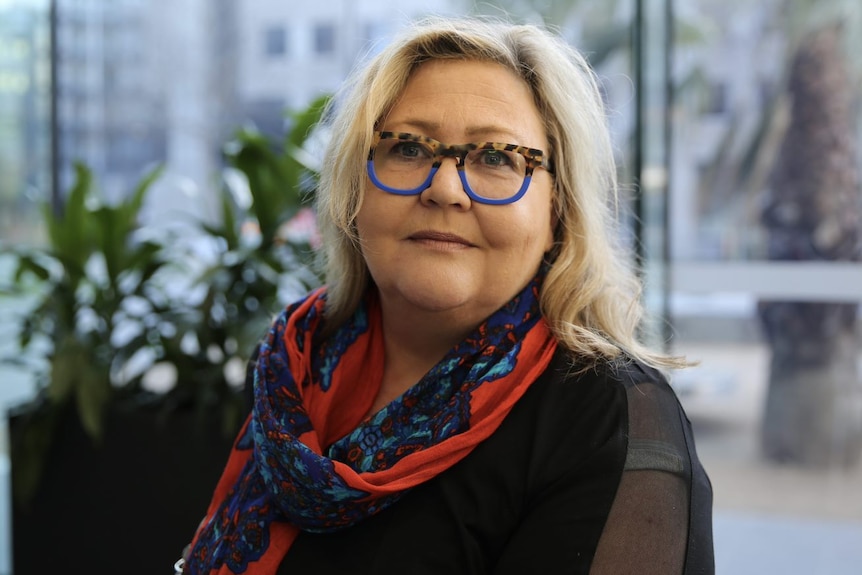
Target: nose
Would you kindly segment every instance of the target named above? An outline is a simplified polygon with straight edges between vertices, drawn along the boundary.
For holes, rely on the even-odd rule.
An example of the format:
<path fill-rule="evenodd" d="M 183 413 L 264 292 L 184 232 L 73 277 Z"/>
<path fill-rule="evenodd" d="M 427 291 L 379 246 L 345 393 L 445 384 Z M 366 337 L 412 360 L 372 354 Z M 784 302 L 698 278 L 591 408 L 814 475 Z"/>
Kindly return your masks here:
<path fill-rule="evenodd" d="M 464 189 L 463 173 L 457 169 L 458 158 L 449 157 L 443 159 L 439 168 L 433 176 L 429 186 L 420 195 L 421 202 L 426 205 L 451 206 L 464 210 L 471 208 L 472 201 Z"/>

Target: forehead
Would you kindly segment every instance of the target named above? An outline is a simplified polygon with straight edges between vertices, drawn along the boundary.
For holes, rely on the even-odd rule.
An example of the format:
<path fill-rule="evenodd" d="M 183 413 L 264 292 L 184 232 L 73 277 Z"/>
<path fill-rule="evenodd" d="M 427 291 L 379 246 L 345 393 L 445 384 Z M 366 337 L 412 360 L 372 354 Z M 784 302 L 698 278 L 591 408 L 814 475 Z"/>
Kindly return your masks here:
<path fill-rule="evenodd" d="M 421 64 L 412 72 L 404 88 L 382 123 L 384 130 L 418 133 L 451 143 L 482 140 L 501 140 L 540 148 L 546 140 L 543 122 L 535 105 L 532 91 L 525 81 L 503 65 L 494 62 L 471 60 L 432 60 Z"/>

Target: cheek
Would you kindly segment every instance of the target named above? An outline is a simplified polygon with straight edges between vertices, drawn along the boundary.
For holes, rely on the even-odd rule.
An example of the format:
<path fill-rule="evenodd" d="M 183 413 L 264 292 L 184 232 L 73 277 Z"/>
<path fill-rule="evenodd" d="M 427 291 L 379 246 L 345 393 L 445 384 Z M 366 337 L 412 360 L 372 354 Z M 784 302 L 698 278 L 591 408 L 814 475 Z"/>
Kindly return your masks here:
<path fill-rule="evenodd" d="M 520 239 L 524 244 L 524 250 L 529 256 L 538 251 L 543 254 L 552 250 L 555 243 L 555 236 L 554 232 L 558 221 L 554 204 L 554 182 L 543 172 L 539 172 L 527 194 L 515 205 L 518 209 L 517 213 L 512 215 L 513 221 L 509 224 L 511 230 L 517 228 L 520 233 Z"/>
<path fill-rule="evenodd" d="M 555 243 L 555 235 L 554 231 L 557 223 L 557 219 L 552 200 L 548 195 L 531 208 L 525 216 L 524 221 L 525 234 L 529 234 L 530 251 L 539 250 L 543 254 L 551 251 Z"/>
<path fill-rule="evenodd" d="M 370 239 L 378 235 L 386 222 L 391 221 L 391 217 L 387 212 L 385 202 L 380 202 L 372 190 L 371 193 L 367 193 L 357 213 L 355 220 L 356 230 L 359 236 L 360 240 L 365 240 Z"/>
<path fill-rule="evenodd" d="M 496 219 L 485 226 L 487 239 L 492 246 L 510 253 L 518 258 L 534 258 L 541 255 L 550 250 L 554 242 L 552 222 L 548 211 L 536 211 L 530 210 L 519 214 L 515 217 L 505 217 Z"/>
<path fill-rule="evenodd" d="M 365 226 L 366 220 L 365 215 L 363 210 L 360 210 L 354 220 L 354 227 L 358 236 L 360 240 L 366 239 L 368 235 L 366 225 Z"/>

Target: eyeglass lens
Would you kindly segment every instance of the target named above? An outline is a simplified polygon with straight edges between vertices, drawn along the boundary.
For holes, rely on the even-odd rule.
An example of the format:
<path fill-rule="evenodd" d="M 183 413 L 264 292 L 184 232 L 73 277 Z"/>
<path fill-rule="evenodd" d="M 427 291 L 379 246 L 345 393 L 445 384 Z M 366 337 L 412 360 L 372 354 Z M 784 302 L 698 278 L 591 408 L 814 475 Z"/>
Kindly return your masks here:
<path fill-rule="evenodd" d="M 481 197 L 498 200 L 512 197 L 518 194 L 524 183 L 527 172 L 527 159 L 518 152 L 499 148 L 506 146 L 501 144 L 492 144 L 468 151 L 463 159 L 463 168 L 467 182 L 472 192 Z M 426 182 L 437 157 L 433 148 L 426 143 L 393 138 L 382 138 L 374 149 L 373 158 L 373 167 L 378 180 L 387 187 L 404 191 L 414 190 Z M 458 156 L 456 152 L 448 153 L 444 155 Z"/>

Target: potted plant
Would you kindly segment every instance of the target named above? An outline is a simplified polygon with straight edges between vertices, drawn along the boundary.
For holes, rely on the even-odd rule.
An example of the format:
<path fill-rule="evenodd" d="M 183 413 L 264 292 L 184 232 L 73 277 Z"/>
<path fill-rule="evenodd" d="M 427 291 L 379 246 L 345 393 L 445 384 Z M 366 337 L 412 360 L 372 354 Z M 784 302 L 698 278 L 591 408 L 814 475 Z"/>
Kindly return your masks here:
<path fill-rule="evenodd" d="M 67 410 L 73 409 L 83 429 L 97 441 L 103 436 L 106 405 L 134 393 L 139 377 L 128 377 L 124 367 L 134 354 L 150 346 L 153 316 L 157 306 L 149 281 L 167 263 L 160 256 L 161 247 L 151 240 L 135 238 L 138 214 L 150 185 L 158 176 L 158 170 L 148 173 L 128 198 L 114 205 L 100 204 L 95 196 L 91 172 L 84 165 L 76 165 L 76 178 L 61 214 L 54 214 L 47 204 L 42 206 L 48 241 L 47 248 L 18 247 L 7 250 L 15 259 L 14 282 L 4 291 L 21 296 L 29 293 L 36 303 L 20 317 L 19 346 L 22 353 L 6 360 L 31 371 L 41 385 L 34 403 L 24 407 L 39 424 L 30 426 L 11 447 L 16 456 L 14 472 L 15 500 L 26 501 L 33 496 L 44 460 L 43 451 L 48 448 L 59 417 Z"/>
<path fill-rule="evenodd" d="M 98 199 L 90 170 L 79 164 L 61 215 L 43 207 L 48 245 L 43 248 L 13 247 L 6 252 L 16 261 L 13 282 L 4 291 L 33 300 L 18 320 L 20 354 L 7 359 L 32 372 L 39 386 L 35 400 L 14 410 L 10 417 L 10 449 L 13 495 L 13 559 L 16 574 L 53 572 L 71 557 L 105 555 L 105 545 L 118 548 L 115 535 L 149 537 L 155 525 L 146 515 L 165 501 L 182 518 L 184 508 L 169 497 L 171 483 L 159 479 L 178 457 L 174 448 L 196 433 L 194 427 L 181 418 L 163 418 L 157 399 L 140 385 L 145 371 L 132 368 L 138 358 L 157 353 L 172 310 L 155 278 L 171 265 L 161 244 L 145 235 L 137 220 L 148 190 L 160 171 L 149 172 L 127 198 L 110 206 Z M 215 475 L 230 441 L 226 439 L 209 454 L 206 445 L 219 445 L 219 441 L 199 442 L 204 448 L 186 452 L 193 471 L 202 468 L 207 479 Z M 206 499 L 193 493 L 182 497 L 200 503 Z M 124 531 L 117 531 L 117 525 L 135 516 Z M 51 541 L 51 553 L 45 552 L 45 541 Z"/>
<path fill-rule="evenodd" d="M 282 146 L 274 146 L 270 140 L 253 130 L 243 129 L 225 146 L 226 176 L 221 195 L 221 218 L 218 224 L 200 223 L 201 234 L 194 253 L 186 253 L 181 260 L 198 264 L 188 289 L 184 319 L 173 338 L 162 338 L 163 359 L 175 369 L 177 382 L 172 395 L 205 410 L 214 403 L 220 405 L 226 430 L 236 431 L 249 406 L 237 403 L 233 390 L 243 384 L 246 363 L 279 309 L 320 282 L 313 265 L 316 238 L 312 212 L 308 204 L 316 185 L 316 169 L 307 158 L 306 146 L 329 99 L 325 95 L 291 117 L 291 127 Z"/>
<path fill-rule="evenodd" d="M 20 318 L 20 354 L 10 360 L 32 371 L 40 386 L 36 399 L 10 416 L 10 452 L 12 461 L 14 573 L 21 575 L 67 569 L 70 558 L 87 558 L 87 573 L 148 573 L 167 568 L 191 536 L 205 508 L 241 419 L 247 411 L 236 378 L 276 310 L 294 293 L 318 283 L 310 266 L 312 237 L 295 230 L 308 210 L 304 202 L 314 189 L 315 171 L 301 159 L 301 148 L 326 103 L 324 98 L 293 118 L 293 127 L 281 148 L 249 130 L 241 131 L 226 149 L 226 161 L 250 201 L 238 200 L 237 185 L 222 187 L 222 220 L 217 224 L 201 224 L 201 240 L 214 246 L 204 266 L 188 266 L 189 254 L 177 251 L 173 242 L 158 239 L 137 221 L 147 194 L 160 171 L 149 172 L 127 198 L 111 206 L 98 200 L 91 172 L 81 165 L 61 215 L 44 208 L 48 247 L 6 249 L 16 262 L 12 283 L 0 291 L 27 295 L 36 302 Z M 143 385 L 148 375 L 161 364 L 171 366 L 176 382 L 168 392 L 155 394 Z M 178 298 L 176 284 L 187 287 Z"/>

